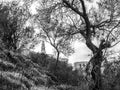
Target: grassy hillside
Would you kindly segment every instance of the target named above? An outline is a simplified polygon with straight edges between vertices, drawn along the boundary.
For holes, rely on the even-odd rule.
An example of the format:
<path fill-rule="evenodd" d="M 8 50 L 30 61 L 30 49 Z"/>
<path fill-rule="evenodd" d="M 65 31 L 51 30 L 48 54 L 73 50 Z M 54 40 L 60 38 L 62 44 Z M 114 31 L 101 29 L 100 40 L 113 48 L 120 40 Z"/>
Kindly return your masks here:
<path fill-rule="evenodd" d="M 44 85 L 46 81 L 47 75 L 44 73 L 47 72 L 40 67 L 40 66 L 35 63 L 34 63 L 27 57 L 23 55 L 16 53 L 15 53 L 11 51 L 3 50 L 5 51 L 0 51 L 0 90 L 28 90 L 32 87 L 40 85 Z"/>

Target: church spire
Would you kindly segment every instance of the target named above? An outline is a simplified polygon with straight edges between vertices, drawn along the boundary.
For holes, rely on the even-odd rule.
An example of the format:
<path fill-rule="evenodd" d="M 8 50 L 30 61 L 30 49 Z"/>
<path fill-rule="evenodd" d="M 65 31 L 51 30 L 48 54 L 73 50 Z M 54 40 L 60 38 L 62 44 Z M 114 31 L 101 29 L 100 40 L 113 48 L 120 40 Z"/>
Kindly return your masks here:
<path fill-rule="evenodd" d="M 43 39 L 41 46 L 41 53 L 47 54 L 46 53 L 45 46 L 45 43 Z"/>

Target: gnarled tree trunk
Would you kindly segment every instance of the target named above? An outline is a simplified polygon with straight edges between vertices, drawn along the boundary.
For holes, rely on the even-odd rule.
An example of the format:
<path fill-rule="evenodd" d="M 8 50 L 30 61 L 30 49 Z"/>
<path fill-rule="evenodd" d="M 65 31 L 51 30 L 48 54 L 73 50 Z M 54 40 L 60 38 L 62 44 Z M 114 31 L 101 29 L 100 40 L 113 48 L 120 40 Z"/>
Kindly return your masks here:
<path fill-rule="evenodd" d="M 102 84 L 101 79 L 102 81 L 101 76 L 101 64 L 103 60 L 102 55 L 102 51 L 98 53 L 96 54 L 98 55 L 93 56 L 92 60 L 93 59 L 92 65 L 91 76 L 92 74 L 92 79 L 94 82 L 93 86 L 91 87 L 93 87 L 92 90 L 102 90 Z"/>
<path fill-rule="evenodd" d="M 101 71 L 101 65 L 103 61 L 103 52 L 102 51 L 103 47 L 102 49 L 103 44 L 102 41 L 99 47 L 98 49 L 89 39 L 86 43 L 86 45 L 87 45 L 90 50 L 91 48 L 92 53 L 93 51 L 93 56 L 90 60 L 86 68 L 87 74 L 90 75 L 91 75 L 91 81 L 93 81 L 92 85 L 91 83 L 89 89 L 92 90 L 102 90 L 102 86 Z"/>

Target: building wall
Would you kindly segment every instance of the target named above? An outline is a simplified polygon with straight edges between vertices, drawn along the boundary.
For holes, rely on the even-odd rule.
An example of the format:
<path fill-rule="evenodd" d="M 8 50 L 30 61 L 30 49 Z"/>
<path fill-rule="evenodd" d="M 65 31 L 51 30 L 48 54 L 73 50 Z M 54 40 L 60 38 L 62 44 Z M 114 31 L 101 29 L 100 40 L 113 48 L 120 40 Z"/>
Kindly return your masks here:
<path fill-rule="evenodd" d="M 81 69 L 85 69 L 88 62 L 84 61 L 85 62 L 75 62 L 74 65 L 74 69 L 78 69 L 76 70 Z"/>
<path fill-rule="evenodd" d="M 84 61 L 82 62 L 75 62 L 74 65 L 74 70 L 77 70 L 79 75 L 86 75 L 85 70 L 86 66 L 88 62 Z"/>

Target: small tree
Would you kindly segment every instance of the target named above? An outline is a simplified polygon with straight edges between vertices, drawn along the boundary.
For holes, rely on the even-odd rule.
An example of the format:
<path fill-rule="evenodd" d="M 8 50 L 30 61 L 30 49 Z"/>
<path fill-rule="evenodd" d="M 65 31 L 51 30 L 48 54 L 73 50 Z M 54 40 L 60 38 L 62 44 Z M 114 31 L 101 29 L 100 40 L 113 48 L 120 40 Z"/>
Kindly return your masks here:
<path fill-rule="evenodd" d="M 59 60 L 60 54 L 61 53 L 68 56 L 69 55 L 71 54 L 69 53 L 73 53 L 73 50 L 71 46 L 71 41 L 72 39 L 68 36 L 62 34 L 66 31 L 65 30 L 63 26 L 61 22 L 60 24 L 57 19 L 54 17 L 55 18 L 51 18 L 52 16 L 51 17 L 52 10 L 54 10 L 57 5 L 56 4 L 48 8 L 45 8 L 38 10 L 38 14 L 36 18 L 37 24 L 38 22 L 40 29 L 41 27 L 40 37 L 45 37 L 46 42 L 47 42 L 55 49 L 57 54 L 56 55 L 56 61 L 57 59 L 56 63 L 56 67 Z"/>
<path fill-rule="evenodd" d="M 55 10 L 52 9 L 51 12 L 49 9 L 49 12 L 50 14 L 48 14 L 45 20 L 48 22 L 50 22 L 50 15 L 53 10 L 54 12 L 54 13 L 53 17 L 57 16 L 59 21 L 64 21 L 64 26 L 70 28 L 65 30 L 67 31 L 62 34 L 69 36 L 79 34 L 83 36 L 86 45 L 92 52 L 93 56 L 90 60 L 86 68 L 87 74 L 92 76 L 91 81 L 92 79 L 93 83 L 90 87 L 91 89 L 89 90 L 102 90 L 101 73 L 101 65 L 104 60 L 104 54 L 106 51 L 106 49 L 114 46 L 120 42 L 119 39 L 119 34 L 116 33 L 119 33 L 120 22 L 119 17 L 120 13 L 119 12 L 119 4 L 120 4 L 118 0 L 109 0 L 111 1 L 104 0 L 100 0 L 100 2 L 98 4 L 98 9 L 92 8 L 88 10 L 87 5 L 86 7 L 87 3 L 85 2 L 93 2 L 90 0 L 69 0 L 71 1 L 66 0 L 62 0 L 62 1 L 59 8 L 55 8 Z M 69 14 L 70 14 L 71 20 L 69 20 L 69 24 L 67 24 L 68 22 L 68 18 L 62 18 L 60 18 L 65 16 Z M 93 39 L 95 39 L 99 40 L 99 44 L 97 45 L 93 43 Z M 58 13 L 61 9 L 61 13 L 59 15 Z M 49 5 L 53 6 L 52 2 L 51 5 L 49 2 Z M 61 1 L 58 1 L 57 5 Z M 71 26 L 73 27 L 71 30 Z M 63 29 L 59 30 L 62 31 L 62 30 Z M 61 20 L 59 19 L 63 19 Z"/>
<path fill-rule="evenodd" d="M 29 14 L 27 10 L 27 8 L 19 6 L 19 2 L 15 1 L 7 3 L 1 3 L 0 12 L 0 18 L 1 16 L 0 21 L 0 25 L 1 31 L 0 29 L 1 35 L 1 39 L 3 44 L 4 43 L 5 48 L 9 50 L 16 50 L 17 48 L 17 44 L 20 39 L 20 36 L 21 38 L 23 32 L 22 31 L 22 30 L 24 26 L 24 25 L 28 19 L 29 18 L 28 14 Z"/>

